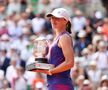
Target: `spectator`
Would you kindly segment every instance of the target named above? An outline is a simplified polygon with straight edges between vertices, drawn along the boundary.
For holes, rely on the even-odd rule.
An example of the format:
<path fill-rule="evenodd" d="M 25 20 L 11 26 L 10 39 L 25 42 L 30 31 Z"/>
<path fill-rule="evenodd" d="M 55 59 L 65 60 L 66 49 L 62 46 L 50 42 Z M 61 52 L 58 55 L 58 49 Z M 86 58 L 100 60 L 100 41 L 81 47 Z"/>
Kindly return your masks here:
<path fill-rule="evenodd" d="M 90 69 L 88 71 L 88 75 L 94 87 L 94 90 L 96 90 L 99 83 L 99 81 L 101 77 L 101 70 L 97 69 L 97 66 L 96 61 L 91 61 L 90 65 Z"/>
<path fill-rule="evenodd" d="M 78 10 L 74 13 L 77 15 L 73 18 L 72 23 L 73 21 L 73 28 L 75 33 L 80 32 L 78 31 L 82 30 L 86 23 L 86 19 L 83 15 L 83 13 L 79 10 Z"/>
<path fill-rule="evenodd" d="M 104 19 L 104 23 L 102 27 L 102 32 L 105 36 L 108 41 L 108 17 L 107 17 Z"/>
<path fill-rule="evenodd" d="M 7 12 L 6 10 L 7 15 L 11 15 L 14 11 L 15 12 L 19 13 L 20 11 L 20 5 L 17 1 L 13 0 L 9 0 L 9 2 L 7 6 Z"/>
<path fill-rule="evenodd" d="M 17 78 L 16 65 L 16 60 L 17 60 L 15 56 L 14 56 L 12 57 L 11 58 L 11 65 L 7 68 L 6 73 L 6 78 L 10 84 L 11 86 L 12 88 L 13 86 L 13 80 L 16 76 Z"/>
<path fill-rule="evenodd" d="M 4 34 L 8 34 L 8 30 L 7 26 L 6 21 L 2 21 L 0 27 L 0 36 Z"/>
<path fill-rule="evenodd" d="M 30 43 L 27 43 L 27 44 L 23 50 L 22 50 L 20 58 L 26 62 L 30 57 L 32 55 L 32 51 L 30 49 Z"/>
<path fill-rule="evenodd" d="M 41 73 L 36 73 L 36 77 L 33 81 L 33 85 L 32 86 L 33 90 L 43 90 L 43 88 L 45 88 L 44 84 L 45 86 L 45 81 Z"/>
<path fill-rule="evenodd" d="M 77 41 L 76 42 L 74 46 L 75 53 L 77 53 L 79 57 L 80 55 L 81 57 L 81 51 L 88 46 L 89 43 L 86 39 L 86 32 L 83 30 L 79 32 L 78 35 L 79 38 L 81 38 Z"/>
<path fill-rule="evenodd" d="M 39 34 L 41 33 L 45 23 L 45 19 L 40 17 L 40 15 L 37 15 L 37 17 L 35 17 L 32 21 L 33 32 L 37 35 L 41 35 Z"/>
<path fill-rule="evenodd" d="M 95 51 L 96 53 L 96 47 L 95 49 L 94 45 L 90 44 L 87 46 L 88 52 L 88 57 L 90 62 L 95 58 L 93 58 Z"/>
<path fill-rule="evenodd" d="M 83 82 L 83 86 L 78 89 L 80 90 L 93 90 L 92 87 L 92 85 L 89 80 L 84 80 Z"/>
<path fill-rule="evenodd" d="M 52 33 L 52 27 L 50 22 L 49 19 L 46 19 L 44 26 L 44 27 L 47 31 L 48 33 Z"/>
<path fill-rule="evenodd" d="M 50 0 L 40 0 L 38 6 L 38 12 L 39 14 L 44 12 L 47 13 L 50 11 L 51 11 Z"/>
<path fill-rule="evenodd" d="M 18 64 L 17 66 L 16 64 L 16 68 L 17 76 L 13 78 L 13 82 L 14 86 L 13 85 L 13 90 L 27 90 L 27 81 L 25 77 L 24 78 L 25 68 L 22 64 Z"/>
<path fill-rule="evenodd" d="M 24 27 L 23 26 L 22 31 L 23 35 L 25 40 L 29 40 L 29 36 L 30 37 L 32 33 L 31 29 L 31 25 L 30 28 L 28 25 Z M 28 26 L 28 27 L 27 28 L 27 26 Z"/>
<path fill-rule="evenodd" d="M 84 79 L 85 79 L 83 75 L 79 75 L 76 82 L 78 86 L 77 86 L 75 90 L 77 90 L 81 87 L 83 86 Z"/>
<path fill-rule="evenodd" d="M 20 8 L 21 12 L 24 12 L 26 10 L 27 6 L 27 0 L 20 0 L 20 6 L 21 4 Z"/>
<path fill-rule="evenodd" d="M 4 72 L 1 70 L 0 71 L 0 90 L 7 90 L 8 89 L 9 90 L 10 88 L 8 82 L 5 78 Z"/>
<path fill-rule="evenodd" d="M 35 16 L 33 12 L 33 8 L 29 6 L 28 6 L 25 11 L 27 13 L 28 17 L 28 19 L 33 20 L 31 19 L 35 18 Z"/>
<path fill-rule="evenodd" d="M 9 49 L 11 45 L 10 39 L 9 35 L 5 34 L 3 34 L 0 39 L 0 50 L 4 49 L 9 50 Z"/>
<path fill-rule="evenodd" d="M 97 62 L 97 68 L 101 70 L 102 72 L 102 74 L 107 74 L 108 63 L 106 62 L 108 62 L 108 58 L 107 45 L 105 41 L 100 41 L 98 45 L 98 50 L 94 55 L 94 60 L 98 61 Z"/>
<path fill-rule="evenodd" d="M 12 37 L 17 38 L 22 35 L 22 28 L 18 25 L 19 19 L 20 21 L 20 17 L 21 16 L 18 15 L 14 16 L 13 20 L 15 21 L 11 21 L 7 23 L 11 25 L 9 27 L 8 25 L 9 35 Z"/>
<path fill-rule="evenodd" d="M 102 36 L 98 34 L 96 34 L 93 36 L 92 43 L 95 48 L 97 52 L 98 48 L 99 47 L 97 47 L 100 41 L 103 40 Z"/>
<path fill-rule="evenodd" d="M 3 85 L 4 87 L 3 83 L 4 75 L 4 71 L 0 69 L 0 89 L 3 89 Z"/>
<path fill-rule="evenodd" d="M 101 11 L 95 11 L 94 14 L 94 18 L 93 16 L 92 21 L 94 29 L 95 30 L 99 27 L 100 26 L 102 26 L 103 22 L 103 18 L 102 20 L 103 16 L 103 15 Z M 95 31 L 93 31 L 95 32 L 97 31 Z"/>
<path fill-rule="evenodd" d="M 86 23 L 83 28 L 86 32 L 86 38 L 91 44 L 93 33 L 94 28 L 92 22 L 91 23 L 91 18 L 89 17 L 87 18 L 86 19 Z"/>
<path fill-rule="evenodd" d="M 73 0 L 63 0 L 62 3 L 63 1 L 63 5 L 61 5 L 69 11 L 69 14 L 72 18 L 74 16 L 73 11 L 73 7 L 72 9 L 73 5 Z"/>
<path fill-rule="evenodd" d="M 23 51 L 21 50 L 25 49 L 26 46 L 29 42 L 25 39 L 23 35 L 21 35 L 18 39 L 13 42 L 12 45 L 14 47 L 19 51 Z M 20 45 L 21 45 L 21 46 L 20 47 Z"/>
<path fill-rule="evenodd" d="M 10 48 L 7 53 L 7 57 L 10 58 L 13 56 L 17 56 L 17 51 L 16 46 L 12 45 L 11 44 Z"/>
<path fill-rule="evenodd" d="M 100 87 L 96 90 L 107 90 L 108 88 L 108 75 L 103 75 L 100 82 Z"/>
<path fill-rule="evenodd" d="M 5 13 L 5 9 L 6 9 L 4 5 L 1 5 L 0 8 L 0 20 L 4 20 L 6 16 Z"/>
<path fill-rule="evenodd" d="M 102 26 L 100 26 L 97 28 L 97 33 L 95 34 L 103 39 L 101 40 L 103 40 L 107 41 L 106 37 L 104 35 L 102 30 Z"/>
<path fill-rule="evenodd" d="M 20 17 L 19 18 L 18 22 L 18 26 L 22 28 L 27 25 L 28 15 L 26 12 L 22 12 Z"/>
<path fill-rule="evenodd" d="M 8 50 L 5 49 L 1 50 L 0 59 L 0 67 L 4 72 L 5 75 L 6 73 L 6 71 L 8 67 L 10 64 L 10 58 L 9 58 L 5 55 L 7 55 L 7 51 Z"/>
<path fill-rule="evenodd" d="M 52 10 L 53 9 L 59 7 L 61 7 L 62 6 L 62 2 L 64 1 L 61 0 L 50 0 Z"/>
<path fill-rule="evenodd" d="M 81 53 L 82 54 L 81 61 L 82 59 L 81 64 L 81 66 L 85 68 L 87 71 L 88 67 L 88 66 L 91 60 L 90 59 L 88 56 L 89 54 L 89 50 L 86 48 L 84 48 Z M 84 62 L 84 63 L 83 64 L 83 62 Z"/>
<path fill-rule="evenodd" d="M 73 82 L 74 88 L 77 88 L 77 82 L 76 81 L 79 75 L 79 72 L 77 68 L 75 66 L 73 69 L 72 67 L 71 74 L 70 72 L 71 76 L 72 80 L 73 78 Z"/>

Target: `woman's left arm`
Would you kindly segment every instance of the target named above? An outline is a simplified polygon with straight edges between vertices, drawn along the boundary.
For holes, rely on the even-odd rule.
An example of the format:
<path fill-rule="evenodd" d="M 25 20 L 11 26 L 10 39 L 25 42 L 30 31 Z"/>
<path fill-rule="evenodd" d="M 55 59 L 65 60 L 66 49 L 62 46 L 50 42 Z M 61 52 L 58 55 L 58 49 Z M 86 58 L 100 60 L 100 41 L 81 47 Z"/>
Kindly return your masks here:
<path fill-rule="evenodd" d="M 65 59 L 65 61 L 53 69 L 49 71 L 53 74 L 58 73 L 71 69 L 74 65 L 74 53 L 72 45 L 72 41 L 71 37 L 66 34 L 64 34 L 60 39 L 58 44 L 62 49 Z"/>

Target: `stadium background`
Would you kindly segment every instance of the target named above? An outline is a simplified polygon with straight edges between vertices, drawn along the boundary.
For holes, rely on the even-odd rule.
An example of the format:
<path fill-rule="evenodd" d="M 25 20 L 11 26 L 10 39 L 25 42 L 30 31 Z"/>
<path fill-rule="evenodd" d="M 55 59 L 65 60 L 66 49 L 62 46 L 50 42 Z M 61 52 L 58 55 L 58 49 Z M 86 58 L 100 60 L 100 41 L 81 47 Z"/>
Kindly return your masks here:
<path fill-rule="evenodd" d="M 25 70 L 25 66 L 33 61 L 34 58 L 32 52 L 33 54 L 33 40 L 37 38 L 39 36 L 45 36 L 50 43 L 52 42 L 54 36 L 51 26 L 50 20 L 46 18 L 45 17 L 46 14 L 51 11 L 55 8 L 62 7 L 68 10 L 69 13 L 71 17 L 72 23 L 72 33 L 71 33 L 74 44 L 75 60 L 75 64 L 71 71 L 70 75 L 73 80 L 75 90 L 108 90 L 108 1 L 106 0 L 0 0 L 0 90 L 47 90 L 47 86 L 46 79 L 45 75 L 39 73 L 29 72 Z"/>

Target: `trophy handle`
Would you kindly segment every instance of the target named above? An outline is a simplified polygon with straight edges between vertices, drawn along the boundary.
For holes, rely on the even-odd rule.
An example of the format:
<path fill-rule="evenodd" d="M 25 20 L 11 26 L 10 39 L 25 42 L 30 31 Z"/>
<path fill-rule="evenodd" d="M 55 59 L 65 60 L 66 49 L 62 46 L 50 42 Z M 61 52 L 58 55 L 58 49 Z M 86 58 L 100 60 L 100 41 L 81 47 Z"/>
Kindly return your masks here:
<path fill-rule="evenodd" d="M 49 46 L 47 46 L 46 49 L 45 55 L 43 56 L 46 56 L 48 54 L 49 50 Z"/>

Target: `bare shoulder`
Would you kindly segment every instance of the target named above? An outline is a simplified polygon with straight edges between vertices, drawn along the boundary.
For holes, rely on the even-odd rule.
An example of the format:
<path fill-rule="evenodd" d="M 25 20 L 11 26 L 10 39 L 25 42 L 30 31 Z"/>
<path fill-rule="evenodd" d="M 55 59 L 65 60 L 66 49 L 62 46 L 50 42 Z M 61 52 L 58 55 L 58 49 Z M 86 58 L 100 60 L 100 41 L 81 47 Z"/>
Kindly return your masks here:
<path fill-rule="evenodd" d="M 71 36 L 67 35 L 69 34 L 65 34 L 61 36 L 60 41 L 59 39 L 60 45 L 62 45 L 60 44 L 67 45 L 72 44 L 72 40 Z"/>
<path fill-rule="evenodd" d="M 61 42 L 72 42 L 72 40 L 71 36 L 67 35 L 69 34 L 65 34 L 61 36 L 60 41 Z"/>

